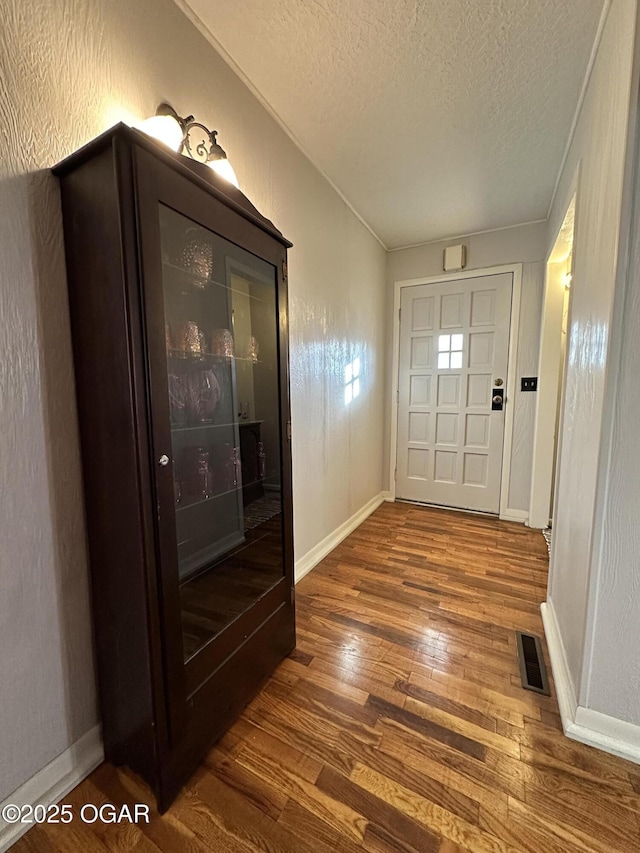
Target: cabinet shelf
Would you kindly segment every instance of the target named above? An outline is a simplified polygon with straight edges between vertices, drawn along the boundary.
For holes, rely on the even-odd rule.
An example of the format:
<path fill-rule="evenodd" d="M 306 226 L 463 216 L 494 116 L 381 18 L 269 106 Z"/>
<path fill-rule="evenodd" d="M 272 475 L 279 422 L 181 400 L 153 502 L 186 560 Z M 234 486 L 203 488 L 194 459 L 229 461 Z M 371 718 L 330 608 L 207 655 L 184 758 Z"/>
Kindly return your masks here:
<path fill-rule="evenodd" d="M 232 292 L 241 293 L 256 301 L 261 302 L 265 301 L 254 295 L 246 294 L 222 282 L 216 280 L 210 277 L 205 277 L 164 259 L 162 265 L 164 270 L 169 270 L 178 274 L 184 278 L 191 280 L 189 283 L 195 290 L 205 291 L 208 287 L 220 287 Z"/>
<path fill-rule="evenodd" d="M 222 423 L 204 423 L 196 425 L 180 426 L 176 426 L 172 425 L 171 430 L 172 433 L 194 432 L 205 430 L 236 427 L 236 425 L 240 428 L 254 426 L 264 423 L 264 420 L 260 420 L 248 421 L 239 420 L 234 422 Z"/>
<path fill-rule="evenodd" d="M 183 503 L 176 504 L 176 513 L 180 513 L 196 507 L 211 503 L 219 498 L 239 493 L 244 486 L 250 486 L 265 482 L 273 477 L 273 475 L 267 475 L 267 476 L 253 480 L 247 483 L 242 483 L 240 480 L 237 485 L 232 488 L 203 499 L 197 499 Z"/>
<path fill-rule="evenodd" d="M 226 356 L 207 352 L 197 353 L 181 350 L 167 350 L 167 357 L 170 362 L 174 361 L 183 364 L 191 364 L 216 363 L 247 362 L 255 364 L 263 363 L 261 360 L 248 357 L 233 355 Z"/>
<path fill-rule="evenodd" d="M 223 428 L 230 428 L 235 426 L 234 421 L 229 423 L 206 423 L 188 426 L 171 426 L 171 430 L 172 434 L 198 432 L 205 430 L 211 430 Z"/>
<path fill-rule="evenodd" d="M 207 504 L 209 504 L 221 498 L 232 494 L 236 494 L 242 487 L 240 483 L 231 489 L 221 492 L 206 498 L 192 500 L 184 503 L 180 503 L 176 505 L 176 513 L 181 513 L 187 510 Z"/>

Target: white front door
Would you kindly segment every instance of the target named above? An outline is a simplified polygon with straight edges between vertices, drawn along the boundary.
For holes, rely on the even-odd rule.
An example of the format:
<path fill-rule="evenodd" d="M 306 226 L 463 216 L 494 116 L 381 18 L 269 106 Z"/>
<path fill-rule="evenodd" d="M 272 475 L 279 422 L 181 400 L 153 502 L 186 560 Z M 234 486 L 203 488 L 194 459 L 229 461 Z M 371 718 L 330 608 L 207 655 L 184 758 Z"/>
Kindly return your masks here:
<path fill-rule="evenodd" d="M 396 491 L 397 498 L 494 513 L 499 512 L 505 406 L 511 404 L 506 399 L 506 387 L 512 288 L 512 273 L 503 273 L 434 284 L 403 287 L 401 291 L 401 300 Z M 495 396 L 505 396 L 504 406 L 492 401 Z"/>

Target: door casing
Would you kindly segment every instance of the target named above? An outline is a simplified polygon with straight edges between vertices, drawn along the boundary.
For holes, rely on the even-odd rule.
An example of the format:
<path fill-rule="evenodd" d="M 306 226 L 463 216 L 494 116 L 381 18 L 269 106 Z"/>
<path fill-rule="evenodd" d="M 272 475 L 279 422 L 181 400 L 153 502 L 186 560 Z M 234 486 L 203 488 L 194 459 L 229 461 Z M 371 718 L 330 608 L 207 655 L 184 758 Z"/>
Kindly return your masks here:
<path fill-rule="evenodd" d="M 540 345 L 538 374 L 540 386 L 550 389 L 546 405 L 542 397 L 538 399 L 536 407 L 529 516 L 528 523 L 531 527 L 541 529 L 548 526 L 551 514 L 550 507 L 555 504 L 557 476 L 562 444 L 562 425 L 565 388 L 567 351 L 563 355 L 560 343 L 565 293 L 563 285 L 559 280 L 562 270 L 557 262 L 556 249 L 562 228 L 573 206 L 573 231 L 571 245 L 572 267 L 575 263 L 581 165 L 579 164 L 570 187 L 569 198 L 562 221 L 546 260 L 540 336 Z M 571 290 L 569 294 L 567 344 L 569 340 L 571 297 Z"/>
<path fill-rule="evenodd" d="M 528 512 L 508 508 L 508 499 L 516 390 L 517 356 L 522 278 L 522 263 L 518 263 L 406 280 L 402 280 L 394 282 L 393 331 L 393 355 L 390 409 L 390 457 L 389 500 L 395 500 L 396 494 L 395 471 L 396 467 L 398 430 L 397 426 L 398 412 L 400 327 L 400 305 L 402 288 L 430 284 L 437 284 L 504 273 L 511 273 L 513 277 L 513 286 L 506 391 L 505 424 L 502 457 L 502 467 L 499 518 L 524 523 L 528 520 Z"/>

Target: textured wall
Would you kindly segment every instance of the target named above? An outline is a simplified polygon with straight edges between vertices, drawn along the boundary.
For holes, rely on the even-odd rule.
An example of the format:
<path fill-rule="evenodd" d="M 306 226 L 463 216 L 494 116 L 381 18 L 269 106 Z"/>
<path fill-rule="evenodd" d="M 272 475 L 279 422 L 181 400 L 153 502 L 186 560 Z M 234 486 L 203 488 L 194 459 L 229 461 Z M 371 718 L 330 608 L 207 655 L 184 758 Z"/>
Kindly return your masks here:
<path fill-rule="evenodd" d="M 592 576 L 597 585 L 591 597 L 591 641 L 582 688 L 583 701 L 587 708 L 640 726 L 640 636 L 640 456 L 638 449 L 640 414 L 640 388 L 637 381 L 640 371 L 640 205 L 640 146 L 636 150 L 636 179 L 634 195 L 634 217 L 631 228 L 632 242 L 626 293 L 615 294 L 620 300 L 620 349 L 612 369 L 619 372 L 614 395 L 607 477 L 599 486 L 603 494 L 602 515 L 597 521 L 600 528 L 601 548 L 593 557 L 598 561 Z"/>
<path fill-rule="evenodd" d="M 380 491 L 382 483 L 384 251 L 170 0 L 5 0 L 0 38 L 0 269 L 2 280 L 0 291 L 0 463 L 2 538 L 0 578 L 0 801 L 97 722 L 94 686 L 83 517 L 58 189 L 55 181 L 44 170 L 118 120 L 145 118 L 162 99 L 218 128 L 245 191 L 263 213 L 274 221 L 295 244 L 290 257 L 295 537 L 298 558 Z M 343 365 L 357 352 L 364 362 L 363 392 L 356 404 L 344 408 Z"/>
<path fill-rule="evenodd" d="M 546 224 L 541 223 L 510 228 L 464 238 L 425 244 L 421 246 L 389 253 L 387 264 L 387 313 L 392 316 L 394 282 L 442 274 L 443 249 L 448 246 L 463 243 L 467 246 L 467 270 L 523 262 L 522 294 L 516 371 L 518 376 L 536 375 L 537 369 L 546 247 Z M 536 394 L 523 392 L 516 391 L 508 509 L 528 511 L 530 493 Z M 386 368 L 387 390 L 392 387 L 392 363 L 393 325 L 387 324 L 387 357 Z M 390 461 L 389 456 L 390 428 L 388 415 L 385 424 L 385 482 L 388 482 Z"/>
<path fill-rule="evenodd" d="M 508 501 L 508 508 L 528 512 L 530 503 L 536 407 L 538 394 L 520 391 L 520 378 L 524 376 L 537 376 L 538 372 L 542 306 L 544 287 L 545 264 L 542 259 L 536 262 L 523 264 L 522 286 L 516 374 L 517 378 Z"/>
<path fill-rule="evenodd" d="M 574 257 L 564 401 L 561 417 L 561 445 L 554 513 L 554 535 L 548 596 L 554 607 L 576 697 L 580 691 L 587 610 L 587 597 L 592 557 L 591 550 L 604 395 L 619 232 L 637 0 L 612 0 L 587 92 L 549 223 L 549 245 L 553 244 L 569 203 L 574 177 L 580 163 L 580 181 L 577 194 Z"/>

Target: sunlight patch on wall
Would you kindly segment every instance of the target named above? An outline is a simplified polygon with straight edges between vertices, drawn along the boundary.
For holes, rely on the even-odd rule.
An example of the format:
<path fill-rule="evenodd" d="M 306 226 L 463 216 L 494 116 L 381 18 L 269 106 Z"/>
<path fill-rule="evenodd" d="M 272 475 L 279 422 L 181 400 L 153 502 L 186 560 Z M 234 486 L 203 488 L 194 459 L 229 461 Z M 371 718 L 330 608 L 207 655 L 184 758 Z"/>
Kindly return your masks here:
<path fill-rule="evenodd" d="M 360 372 L 361 368 L 359 356 L 346 365 L 344 373 L 344 393 L 345 405 L 349 405 L 360 393 Z"/>

